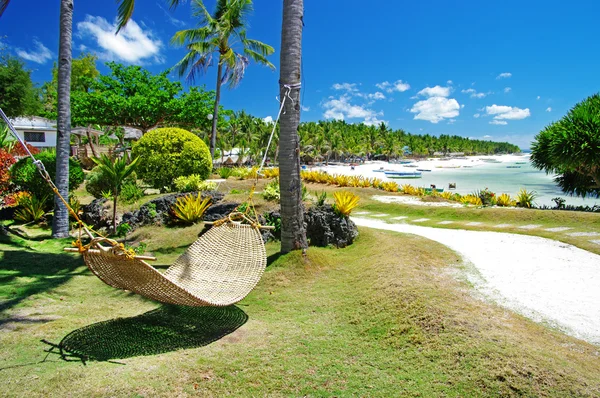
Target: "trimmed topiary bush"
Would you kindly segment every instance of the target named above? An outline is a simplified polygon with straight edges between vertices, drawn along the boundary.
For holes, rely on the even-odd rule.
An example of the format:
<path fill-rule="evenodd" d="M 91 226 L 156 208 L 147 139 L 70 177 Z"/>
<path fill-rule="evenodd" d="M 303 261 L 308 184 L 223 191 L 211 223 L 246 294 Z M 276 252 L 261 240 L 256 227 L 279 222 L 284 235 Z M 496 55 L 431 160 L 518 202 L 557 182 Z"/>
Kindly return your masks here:
<path fill-rule="evenodd" d="M 27 157 L 20 160 L 12 166 L 11 171 L 12 181 L 23 190 L 28 191 L 38 198 L 48 197 L 50 201 L 54 197 L 54 193 L 47 183 L 41 176 L 30 158 Z M 84 174 L 81 165 L 76 159 L 71 157 L 69 160 L 69 190 L 72 191 L 79 187 L 84 180 Z M 52 180 L 55 181 L 56 175 L 56 152 L 52 151 L 45 151 L 36 155 L 36 159 L 41 161 L 48 172 Z"/>
<path fill-rule="evenodd" d="M 152 186 L 160 189 L 173 187 L 174 180 L 178 177 L 198 174 L 202 179 L 206 179 L 212 170 L 212 161 L 208 147 L 200 138 L 188 131 L 177 128 L 160 128 L 147 133 L 133 145 L 133 157 L 140 157 L 139 165 L 137 170 L 139 177 Z"/>

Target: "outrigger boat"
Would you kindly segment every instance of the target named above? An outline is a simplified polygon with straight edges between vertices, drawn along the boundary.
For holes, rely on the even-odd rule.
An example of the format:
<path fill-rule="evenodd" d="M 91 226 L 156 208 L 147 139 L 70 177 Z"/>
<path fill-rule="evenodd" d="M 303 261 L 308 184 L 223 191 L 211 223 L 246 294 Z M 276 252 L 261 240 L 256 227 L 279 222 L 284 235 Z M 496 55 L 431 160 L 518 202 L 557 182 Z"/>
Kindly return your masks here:
<path fill-rule="evenodd" d="M 389 171 L 385 171 L 385 175 L 387 178 L 400 179 L 419 178 L 423 177 L 421 172 L 409 172 Z"/>

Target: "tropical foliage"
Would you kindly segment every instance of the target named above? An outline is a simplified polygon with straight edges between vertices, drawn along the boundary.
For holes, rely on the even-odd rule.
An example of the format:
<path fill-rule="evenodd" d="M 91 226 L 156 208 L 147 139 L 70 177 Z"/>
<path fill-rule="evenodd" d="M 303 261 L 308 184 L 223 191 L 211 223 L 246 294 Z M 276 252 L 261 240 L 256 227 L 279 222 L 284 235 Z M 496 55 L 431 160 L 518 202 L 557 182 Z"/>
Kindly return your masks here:
<path fill-rule="evenodd" d="M 46 206 L 49 201 L 47 197 L 43 197 L 39 199 L 34 196 L 25 196 L 19 200 L 19 208 L 15 212 L 15 219 L 19 221 L 26 222 L 38 221 L 43 217 L 46 212 Z"/>
<path fill-rule="evenodd" d="M 179 192 L 185 192 L 208 191 L 215 190 L 217 187 L 217 183 L 210 181 L 205 181 L 200 175 L 196 174 L 191 174 L 193 175 L 177 177 L 174 181 L 175 189 Z"/>
<path fill-rule="evenodd" d="M 266 58 L 275 51 L 272 47 L 259 41 L 247 38 L 246 33 L 247 18 L 252 9 L 252 0 L 217 0 L 215 9 L 212 15 L 207 10 L 202 0 L 192 0 L 192 5 L 194 9 L 193 16 L 199 18 L 199 27 L 180 31 L 176 33 L 172 39 L 172 43 L 181 46 L 185 46 L 187 53 L 183 59 L 175 66 L 180 76 L 187 75 L 188 81 L 194 81 L 196 74 L 203 74 L 213 63 L 213 59 L 216 55 L 217 72 L 216 85 L 216 95 L 214 105 L 210 144 L 210 155 L 214 158 L 217 136 L 217 125 L 221 87 L 222 83 L 227 83 L 230 88 L 236 87 L 243 77 L 246 68 L 251 60 L 270 67 L 275 68 Z"/>
<path fill-rule="evenodd" d="M 600 94 L 595 94 L 575 105 L 562 119 L 549 125 L 536 136 L 532 148 L 531 162 L 534 166 L 551 174 L 556 174 L 555 181 L 563 192 L 583 197 L 589 196 L 600 197 Z"/>
<path fill-rule="evenodd" d="M 203 199 L 200 194 L 191 194 L 178 198 L 172 210 L 174 215 L 180 220 L 186 223 L 194 223 L 201 220 L 205 212 L 211 204 L 211 198 L 207 197 Z"/>
<path fill-rule="evenodd" d="M 149 130 L 158 126 L 173 125 L 180 127 L 195 128 L 207 130 L 208 115 L 213 101 L 213 93 L 199 88 L 193 88 L 184 92 L 181 83 L 172 81 L 168 77 L 168 71 L 155 75 L 139 66 L 128 66 L 108 61 L 109 74 L 99 75 L 94 79 L 87 79 L 88 86 L 86 90 L 72 91 L 73 124 L 79 125 L 98 124 L 108 126 L 124 126 L 138 129 L 145 133 Z"/>
<path fill-rule="evenodd" d="M 527 191 L 526 189 L 522 188 L 518 193 L 516 197 L 516 205 L 519 207 L 531 208 L 535 206 L 535 205 L 534 201 L 537 196 L 537 194 L 533 191 Z"/>
<path fill-rule="evenodd" d="M 135 158 L 131 163 L 128 163 L 126 158 L 117 159 L 113 159 L 103 154 L 100 158 L 94 158 L 92 159 L 97 166 L 104 180 L 108 182 L 109 193 L 110 193 L 113 199 L 113 233 L 116 233 L 116 218 L 117 202 L 123 186 L 124 181 L 134 172 L 138 164 L 139 158 Z"/>
<path fill-rule="evenodd" d="M 53 196 L 53 192 L 51 188 L 39 173 L 37 168 L 29 157 L 21 159 L 13 165 L 10 171 L 12 182 L 22 190 L 27 190 L 38 198 L 48 198 L 49 201 Z M 69 190 L 75 190 L 84 180 L 84 174 L 80 163 L 74 158 L 69 158 Z M 36 155 L 36 159 L 42 162 L 52 180 L 55 180 L 56 174 L 56 162 L 57 154 L 53 151 L 45 151 Z"/>
<path fill-rule="evenodd" d="M 138 169 L 138 175 L 145 181 L 154 187 L 159 189 L 172 188 L 177 177 L 186 176 L 197 174 L 203 179 L 207 178 L 212 170 L 212 160 L 206 144 L 194 134 L 186 130 L 175 128 L 159 128 L 146 133 L 141 139 L 134 144 L 132 152 L 134 157 L 140 157 L 140 165 Z"/>
<path fill-rule="evenodd" d="M 358 205 L 359 201 L 359 197 L 353 193 L 348 191 L 338 191 L 333 193 L 334 199 L 334 209 L 339 215 L 344 216 L 349 216 L 353 209 Z"/>
<path fill-rule="evenodd" d="M 20 60 L 6 53 L 0 47 L 0 106 L 7 116 L 12 117 L 26 115 L 36 115 L 41 109 L 41 103 L 39 99 L 39 91 L 34 85 L 31 79 L 31 71 L 25 68 L 25 64 Z"/>

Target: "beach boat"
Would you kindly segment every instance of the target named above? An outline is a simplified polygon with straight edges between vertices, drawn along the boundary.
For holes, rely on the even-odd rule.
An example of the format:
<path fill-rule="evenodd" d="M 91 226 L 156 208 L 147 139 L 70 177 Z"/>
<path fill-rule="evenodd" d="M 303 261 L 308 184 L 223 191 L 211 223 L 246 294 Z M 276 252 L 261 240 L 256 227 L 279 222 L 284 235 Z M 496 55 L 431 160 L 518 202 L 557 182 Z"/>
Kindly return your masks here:
<path fill-rule="evenodd" d="M 404 167 L 415 168 L 419 166 L 416 164 L 405 164 Z"/>
<path fill-rule="evenodd" d="M 527 164 L 527 162 L 516 162 L 517 165 Z"/>
<path fill-rule="evenodd" d="M 400 179 L 419 178 L 423 177 L 421 172 L 409 172 L 389 171 L 385 171 L 385 175 L 387 178 Z"/>
<path fill-rule="evenodd" d="M 457 169 L 462 167 L 460 165 L 450 166 L 445 166 L 439 165 L 434 167 L 437 167 L 435 168 L 451 169 Z"/>
<path fill-rule="evenodd" d="M 430 172 L 433 170 L 429 169 L 417 168 L 417 171 L 424 172 Z"/>
<path fill-rule="evenodd" d="M 521 166 L 506 166 L 506 168 L 511 168 L 512 169 L 513 168 L 518 169 L 516 168 L 521 168 Z"/>

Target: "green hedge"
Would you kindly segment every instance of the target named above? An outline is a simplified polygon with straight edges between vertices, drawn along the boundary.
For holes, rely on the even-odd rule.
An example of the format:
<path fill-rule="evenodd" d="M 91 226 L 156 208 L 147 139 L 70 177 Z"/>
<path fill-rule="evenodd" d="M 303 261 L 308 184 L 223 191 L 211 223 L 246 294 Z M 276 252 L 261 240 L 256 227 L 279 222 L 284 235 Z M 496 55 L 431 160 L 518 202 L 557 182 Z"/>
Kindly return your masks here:
<path fill-rule="evenodd" d="M 30 158 L 27 157 L 20 160 L 11 167 L 11 176 L 15 184 L 22 190 L 28 191 L 38 198 L 41 198 L 47 195 L 52 200 L 54 193 L 47 182 L 43 179 Z M 71 157 L 69 160 L 69 190 L 72 191 L 79 187 L 84 180 L 84 173 L 79 161 Z M 43 163 L 52 180 L 55 181 L 56 177 L 56 152 L 52 151 L 44 151 L 34 156 Z"/>
<path fill-rule="evenodd" d="M 138 176 L 155 188 L 173 188 L 174 180 L 178 177 L 198 174 L 202 179 L 206 179 L 212 171 L 212 161 L 208 147 L 200 138 L 188 131 L 177 128 L 160 128 L 147 133 L 132 146 L 133 157 L 140 157 L 137 170 Z"/>

